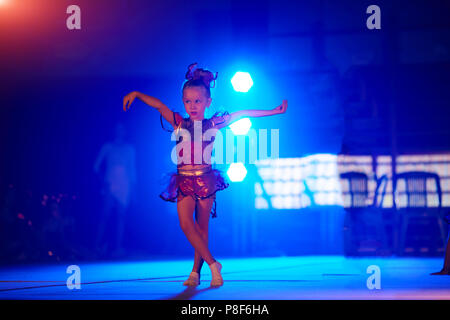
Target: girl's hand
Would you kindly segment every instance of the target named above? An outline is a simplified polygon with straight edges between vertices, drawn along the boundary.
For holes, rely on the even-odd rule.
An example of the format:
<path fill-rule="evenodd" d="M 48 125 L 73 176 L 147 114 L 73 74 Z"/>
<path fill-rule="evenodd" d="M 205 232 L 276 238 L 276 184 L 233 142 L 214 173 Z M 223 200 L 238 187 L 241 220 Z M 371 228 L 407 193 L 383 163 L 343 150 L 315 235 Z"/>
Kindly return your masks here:
<path fill-rule="evenodd" d="M 273 109 L 275 115 L 276 114 L 281 114 L 286 112 L 288 104 L 287 100 L 283 100 L 282 104 L 279 106 Z"/>
<path fill-rule="evenodd" d="M 137 96 L 137 92 L 135 90 L 124 97 L 123 102 L 123 110 L 126 111 L 127 111 L 132 103 L 136 97 Z"/>

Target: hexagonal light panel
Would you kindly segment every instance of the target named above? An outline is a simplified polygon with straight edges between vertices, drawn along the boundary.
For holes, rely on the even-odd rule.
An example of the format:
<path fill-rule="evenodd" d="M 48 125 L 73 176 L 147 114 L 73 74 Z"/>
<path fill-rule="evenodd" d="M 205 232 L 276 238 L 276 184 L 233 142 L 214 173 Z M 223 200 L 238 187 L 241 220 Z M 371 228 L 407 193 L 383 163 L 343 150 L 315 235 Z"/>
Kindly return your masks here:
<path fill-rule="evenodd" d="M 248 72 L 240 72 L 240 71 L 235 73 L 235 74 L 231 80 L 232 85 L 235 91 L 240 92 L 248 92 L 252 86 L 253 84 L 252 78 Z"/>
<path fill-rule="evenodd" d="M 227 174 L 229 178 L 232 182 L 239 182 L 243 181 L 247 173 L 247 171 L 243 163 L 239 162 L 240 163 L 232 163 L 229 167 L 227 171 Z"/>
<path fill-rule="evenodd" d="M 233 123 L 229 126 L 233 133 L 233 134 L 238 135 L 243 135 L 247 134 L 252 124 L 249 118 L 243 118 Z"/>

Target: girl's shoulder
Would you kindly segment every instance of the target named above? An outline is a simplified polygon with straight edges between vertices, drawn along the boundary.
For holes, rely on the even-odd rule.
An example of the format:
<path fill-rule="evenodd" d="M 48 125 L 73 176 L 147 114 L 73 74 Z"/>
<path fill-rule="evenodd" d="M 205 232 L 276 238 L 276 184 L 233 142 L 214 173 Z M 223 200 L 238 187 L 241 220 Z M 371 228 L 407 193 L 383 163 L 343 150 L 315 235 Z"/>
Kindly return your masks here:
<path fill-rule="evenodd" d="M 185 124 L 186 120 L 186 119 L 182 117 L 182 115 L 178 112 L 171 109 L 173 117 L 173 119 L 171 122 L 175 129 L 181 125 L 182 127 L 184 122 Z M 164 130 L 169 132 L 173 132 L 174 131 L 166 128 L 165 127 L 163 123 L 163 119 L 162 114 L 160 114 L 160 118 L 161 126 Z"/>
<path fill-rule="evenodd" d="M 186 120 L 187 119 L 183 117 L 179 112 L 173 111 L 174 119 L 175 124 L 177 125 L 182 122 Z"/>

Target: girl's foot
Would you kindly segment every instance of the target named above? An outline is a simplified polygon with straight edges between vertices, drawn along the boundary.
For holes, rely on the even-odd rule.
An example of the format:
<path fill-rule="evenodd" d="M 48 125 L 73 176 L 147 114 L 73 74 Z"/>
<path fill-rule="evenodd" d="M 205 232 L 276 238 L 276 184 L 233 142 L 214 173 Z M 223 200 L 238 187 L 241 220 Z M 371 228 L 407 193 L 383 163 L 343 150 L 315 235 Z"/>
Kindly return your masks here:
<path fill-rule="evenodd" d="M 214 263 L 210 265 L 211 270 L 212 278 L 210 285 L 215 287 L 224 285 L 223 284 L 223 279 L 221 275 L 221 273 L 222 265 L 217 261 L 214 262 Z"/>
<path fill-rule="evenodd" d="M 188 278 L 183 284 L 183 285 L 188 286 L 198 286 L 200 283 L 200 277 L 199 273 L 195 272 L 191 272 L 191 273 Z"/>

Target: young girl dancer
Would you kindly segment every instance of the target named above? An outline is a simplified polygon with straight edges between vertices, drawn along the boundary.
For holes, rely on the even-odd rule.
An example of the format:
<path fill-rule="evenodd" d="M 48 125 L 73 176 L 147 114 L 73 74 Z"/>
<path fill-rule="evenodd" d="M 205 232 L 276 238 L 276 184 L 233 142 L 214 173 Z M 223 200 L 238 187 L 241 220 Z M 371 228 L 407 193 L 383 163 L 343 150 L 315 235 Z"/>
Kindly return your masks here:
<path fill-rule="evenodd" d="M 207 142 L 202 139 L 196 140 L 193 130 L 200 127 L 202 133 L 209 129 L 220 129 L 229 125 L 239 119 L 245 117 L 260 117 L 286 113 L 287 105 L 287 100 L 283 100 L 281 105 L 271 110 L 242 110 L 231 113 L 225 112 L 221 113 L 217 112 L 209 119 L 204 117 L 205 110 L 210 107 L 212 101 L 210 89 L 214 87 L 210 84 L 218 78 L 209 71 L 195 67 L 198 63 L 194 63 L 189 66 L 185 76 L 186 80 L 182 89 L 182 99 L 188 118 L 183 118 L 178 112 L 174 112 L 158 99 L 136 91 L 130 93 L 123 98 L 123 111 L 128 109 L 136 97 L 148 105 L 158 110 L 161 115 L 161 124 L 165 130 L 162 121 L 162 116 L 172 125 L 176 133 L 186 129 L 190 134 L 191 157 L 182 154 L 186 149 L 177 152 L 178 161 L 176 173 L 171 174 L 169 185 L 160 195 L 163 200 L 177 202 L 177 208 L 180 225 L 188 240 L 195 249 L 194 264 L 192 271 L 184 285 L 191 286 L 196 286 L 200 284 L 200 272 L 205 260 L 209 266 L 212 274 L 211 286 L 223 286 L 223 279 L 221 275 L 222 266 L 212 255 L 208 248 L 208 238 L 209 216 L 216 217 L 216 192 L 224 189 L 229 186 L 220 170 L 212 169 L 210 152 L 203 153 L 205 146 L 214 140 L 214 136 Z M 187 136 L 182 135 L 180 142 Z M 193 216 L 195 211 L 195 220 Z"/>

